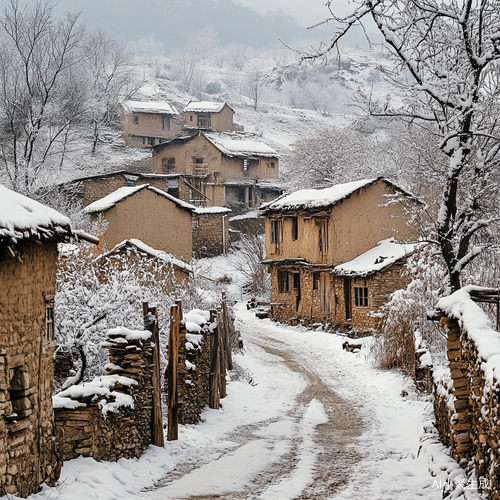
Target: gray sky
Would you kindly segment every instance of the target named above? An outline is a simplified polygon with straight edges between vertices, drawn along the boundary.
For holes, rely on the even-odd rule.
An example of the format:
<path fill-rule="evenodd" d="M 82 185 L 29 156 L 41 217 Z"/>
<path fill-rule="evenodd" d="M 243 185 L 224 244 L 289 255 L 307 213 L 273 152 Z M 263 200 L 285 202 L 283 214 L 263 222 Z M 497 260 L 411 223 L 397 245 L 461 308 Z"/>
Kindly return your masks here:
<path fill-rule="evenodd" d="M 286 14 L 295 17 L 301 24 L 309 26 L 321 21 L 329 16 L 329 12 L 325 5 L 326 0 L 233 0 L 234 3 L 250 7 L 262 14 L 264 14 L 268 11 L 282 10 Z M 334 12 L 340 14 L 346 14 L 353 8 L 353 4 L 349 3 L 345 0 L 334 0 L 333 4 L 336 9 Z"/>

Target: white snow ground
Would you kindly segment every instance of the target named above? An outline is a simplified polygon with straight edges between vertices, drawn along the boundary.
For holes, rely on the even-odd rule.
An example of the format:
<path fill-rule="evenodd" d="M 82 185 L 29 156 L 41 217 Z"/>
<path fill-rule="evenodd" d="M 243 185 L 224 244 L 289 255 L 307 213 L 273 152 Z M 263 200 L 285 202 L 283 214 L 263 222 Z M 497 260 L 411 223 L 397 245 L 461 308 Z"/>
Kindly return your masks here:
<path fill-rule="evenodd" d="M 465 475 L 438 440 L 432 425 L 432 403 L 414 392 L 412 382 L 397 373 L 375 370 L 368 361 L 366 344 L 358 355 L 342 350 L 343 336 L 321 331 L 313 331 L 257 319 L 242 303 L 235 312 L 245 345 L 244 352 L 235 355 L 235 362 L 244 376 L 228 383 L 228 395 L 220 411 L 205 409 L 201 424 L 180 426 L 179 440 L 167 443 L 165 449 L 151 447 L 141 459 L 121 460 L 117 463 L 98 463 L 90 458 L 80 458 L 65 463 L 59 487 L 45 488 L 31 500 L 102 500 L 211 498 L 280 500 L 312 498 L 342 500 L 387 500 L 442 499 L 442 486 L 448 480 L 465 481 Z M 481 499 L 474 489 L 455 490 L 449 498 Z M 409 396 L 400 395 L 404 389 Z"/>

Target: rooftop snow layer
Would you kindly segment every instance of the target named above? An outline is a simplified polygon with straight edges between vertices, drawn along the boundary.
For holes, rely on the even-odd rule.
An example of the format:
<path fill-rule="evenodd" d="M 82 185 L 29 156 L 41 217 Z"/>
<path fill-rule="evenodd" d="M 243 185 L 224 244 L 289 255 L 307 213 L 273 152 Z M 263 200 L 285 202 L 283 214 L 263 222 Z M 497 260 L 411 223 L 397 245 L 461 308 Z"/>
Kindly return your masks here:
<path fill-rule="evenodd" d="M 361 188 L 373 183 L 376 179 L 364 179 L 357 181 L 335 185 L 328 188 L 316 189 L 308 189 L 300 190 L 288 195 L 283 196 L 273 201 L 261 205 L 260 210 L 265 212 L 275 210 L 284 210 L 302 208 L 317 208 L 330 206 L 347 197 Z"/>
<path fill-rule="evenodd" d="M 215 113 L 219 112 L 223 109 L 226 104 L 225 102 L 200 101 L 191 101 L 184 107 L 183 112 L 206 113 Z"/>
<path fill-rule="evenodd" d="M 162 190 L 148 184 L 143 184 L 136 186 L 126 186 L 122 187 L 100 199 L 90 204 L 81 211 L 84 213 L 92 213 L 104 211 L 114 207 L 117 203 L 143 189 L 146 188 L 172 201 L 179 206 L 190 211 L 194 211 L 196 207 L 173 196 Z"/>
<path fill-rule="evenodd" d="M 350 261 L 334 267 L 331 273 L 341 276 L 366 276 L 374 272 L 379 271 L 399 260 L 414 252 L 423 243 L 398 243 L 393 237 L 379 242 L 376 246 Z"/>
<path fill-rule="evenodd" d="M 55 210 L 29 198 L 0 185 L 0 239 L 9 238 L 15 242 L 20 239 L 27 238 L 34 236 L 39 237 L 49 237 L 53 235 L 53 231 L 61 233 L 67 232 L 72 233 L 71 222 L 69 218 L 61 214 Z"/>
<path fill-rule="evenodd" d="M 228 213 L 232 211 L 231 209 L 225 207 L 215 206 L 209 206 L 207 207 L 197 207 L 194 211 L 194 213 L 199 214 L 222 213 Z"/>
<path fill-rule="evenodd" d="M 165 101 L 161 102 L 155 101 L 136 101 L 130 100 L 122 103 L 123 106 L 126 113 L 129 114 L 134 112 L 147 113 L 164 114 L 177 115 L 179 114 L 175 107 Z"/>
<path fill-rule="evenodd" d="M 236 156 L 242 157 L 255 156 L 278 158 L 278 153 L 272 148 L 263 142 L 247 140 L 235 139 L 228 137 L 224 137 L 213 134 L 204 134 L 210 142 L 211 142 L 226 155 L 231 157 Z"/>
<path fill-rule="evenodd" d="M 162 260 L 180 268 L 184 269 L 189 272 L 192 272 L 192 267 L 188 264 L 179 259 L 176 258 L 171 254 L 164 251 L 155 249 L 142 241 L 134 238 L 124 240 L 116 245 L 109 251 L 98 256 L 96 260 L 100 259 L 120 250 L 130 244 L 134 246 L 139 250 L 144 252 L 151 256 Z"/>

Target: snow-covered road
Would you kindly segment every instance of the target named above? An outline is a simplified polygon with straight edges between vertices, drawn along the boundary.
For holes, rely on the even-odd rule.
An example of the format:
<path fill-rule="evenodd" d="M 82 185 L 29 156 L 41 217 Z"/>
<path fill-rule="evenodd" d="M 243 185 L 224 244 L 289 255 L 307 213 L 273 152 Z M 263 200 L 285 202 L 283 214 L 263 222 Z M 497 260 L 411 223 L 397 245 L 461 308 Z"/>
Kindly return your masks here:
<path fill-rule="evenodd" d="M 240 376 L 228 383 L 228 395 L 221 410 L 205 410 L 202 424 L 181 426 L 178 441 L 168 442 L 165 450 L 153 447 L 139 460 L 121 460 L 115 464 L 98 464 L 88 457 L 66 462 L 63 472 L 63 485 L 58 489 L 46 488 L 32 499 L 86 500 L 90 498 L 126 500 L 139 497 L 148 500 L 187 499 L 249 499 L 280 500 L 297 499 L 388 500 L 441 499 L 444 481 L 464 477 L 462 470 L 448 457 L 445 449 L 438 441 L 432 425 L 432 403 L 416 395 L 411 382 L 398 374 L 374 369 L 366 359 L 366 348 L 356 355 L 342 350 L 342 337 L 325 332 L 286 326 L 257 318 L 241 304 L 235 314 L 245 345 L 244 351 L 234 356 Z M 466 489 L 464 499 L 480 498 L 476 492 Z M 457 491 L 449 498 L 459 497 Z"/>

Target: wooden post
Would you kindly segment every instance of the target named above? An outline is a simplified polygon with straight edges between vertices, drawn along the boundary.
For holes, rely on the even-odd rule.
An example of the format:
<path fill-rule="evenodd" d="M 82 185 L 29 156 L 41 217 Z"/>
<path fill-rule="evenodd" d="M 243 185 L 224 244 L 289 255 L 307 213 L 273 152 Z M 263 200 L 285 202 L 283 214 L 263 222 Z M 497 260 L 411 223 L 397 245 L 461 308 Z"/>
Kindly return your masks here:
<path fill-rule="evenodd" d="M 152 332 L 152 341 L 154 344 L 152 362 L 152 375 L 153 397 L 153 402 L 151 426 L 151 443 L 157 446 L 165 447 L 163 428 L 161 401 L 160 357 L 160 353 L 158 319 L 158 311 L 157 307 L 149 307 L 148 302 L 143 302 L 143 312 L 145 329 Z"/>
<path fill-rule="evenodd" d="M 221 400 L 227 396 L 226 390 L 226 356 L 225 352 L 226 338 L 224 324 L 222 320 L 222 313 L 218 311 L 217 315 L 219 335 L 219 374 L 220 387 L 219 391 Z"/>
<path fill-rule="evenodd" d="M 178 377 L 178 362 L 179 340 L 179 330 L 180 322 L 178 305 L 171 305 L 170 332 L 168 350 L 167 382 L 168 384 L 167 390 L 168 396 L 168 424 L 167 441 L 178 440 L 178 385 L 177 381 Z"/>
<path fill-rule="evenodd" d="M 222 292 L 222 300 L 223 298 L 222 304 L 223 322 L 225 330 L 225 343 L 226 365 L 228 370 L 232 370 L 233 368 L 232 356 L 230 336 L 230 332 L 228 318 L 227 305 L 226 300 L 226 296 L 225 292 Z"/>
<path fill-rule="evenodd" d="M 213 409 L 219 409 L 220 405 L 219 388 L 220 384 L 219 379 L 220 379 L 219 356 L 219 324 L 214 330 L 212 334 L 212 340 L 211 345 L 212 349 L 211 356 L 210 379 L 209 407 Z M 210 310 L 212 324 L 215 320 L 217 314 L 215 310 Z"/>

